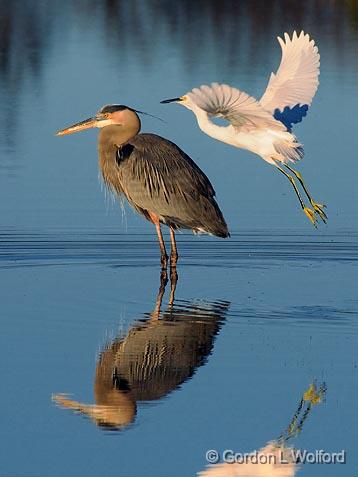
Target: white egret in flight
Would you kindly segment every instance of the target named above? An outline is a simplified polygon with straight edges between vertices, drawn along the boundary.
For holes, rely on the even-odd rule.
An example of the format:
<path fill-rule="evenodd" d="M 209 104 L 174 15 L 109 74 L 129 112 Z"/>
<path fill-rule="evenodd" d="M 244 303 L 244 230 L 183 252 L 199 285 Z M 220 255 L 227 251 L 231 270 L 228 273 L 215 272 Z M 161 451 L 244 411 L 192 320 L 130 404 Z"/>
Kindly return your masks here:
<path fill-rule="evenodd" d="M 318 87 L 320 57 L 314 41 L 302 31 L 298 36 L 295 31 L 291 37 L 285 32 L 284 39 L 278 38 L 282 51 L 281 62 L 276 74 L 272 73 L 265 92 L 259 101 L 240 90 L 225 84 L 212 83 L 211 86 L 203 85 L 180 97 L 162 101 L 162 103 L 177 102 L 194 112 L 200 129 L 211 137 L 239 148 L 246 149 L 258 155 L 267 162 L 273 165 L 290 180 L 303 210 L 312 223 L 317 226 L 317 215 L 326 223 L 327 217 L 323 209 L 325 206 L 314 201 L 299 172 L 289 165 L 298 161 L 303 157 L 302 145 L 292 133 L 292 125 L 300 122 L 306 114 Z M 299 181 L 312 207 L 306 207 L 296 184 L 295 178 Z M 226 126 L 220 126 L 211 121 L 213 117 L 222 118 L 230 123 Z"/>

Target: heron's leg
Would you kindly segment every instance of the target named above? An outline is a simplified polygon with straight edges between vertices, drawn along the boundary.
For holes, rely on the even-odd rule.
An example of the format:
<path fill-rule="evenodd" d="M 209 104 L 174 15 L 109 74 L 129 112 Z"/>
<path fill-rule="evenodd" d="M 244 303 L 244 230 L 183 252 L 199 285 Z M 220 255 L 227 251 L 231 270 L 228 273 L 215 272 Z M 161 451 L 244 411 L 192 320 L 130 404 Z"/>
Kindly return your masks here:
<path fill-rule="evenodd" d="M 289 180 L 292 185 L 300 203 L 301 207 L 306 215 L 315 227 L 317 227 L 317 220 L 315 215 L 314 210 L 310 209 L 311 208 L 306 207 L 304 203 L 297 187 L 293 177 L 287 173 L 284 169 L 277 165 L 278 170 L 286 176 Z"/>
<path fill-rule="evenodd" d="M 160 311 L 161 309 L 162 301 L 165 291 L 166 286 L 168 281 L 167 272 L 167 270 L 162 270 L 160 277 L 160 285 L 158 293 L 156 300 L 155 308 L 151 314 L 151 320 L 156 321 L 159 317 Z"/>
<path fill-rule="evenodd" d="M 162 270 L 166 270 L 167 268 L 168 256 L 166 252 L 165 244 L 163 238 L 159 221 L 156 221 L 155 224 L 158 237 L 161 254 L 161 264 Z"/>
<path fill-rule="evenodd" d="M 171 246 L 171 251 L 170 264 L 171 268 L 176 268 L 176 265 L 178 260 L 178 256 L 176 243 L 174 230 L 171 226 L 170 228 L 170 232 Z"/>
<path fill-rule="evenodd" d="M 162 302 L 166 287 L 168 281 L 167 270 L 162 270 L 160 278 L 160 285 L 156 301 L 155 307 L 151 315 L 151 321 L 155 321 L 159 319 L 160 312 L 162 304 Z M 170 280 L 171 282 L 171 288 L 169 300 L 169 308 L 171 308 L 173 304 L 175 296 L 175 292 L 178 279 L 178 275 L 175 268 L 171 268 Z"/>
<path fill-rule="evenodd" d="M 170 277 L 171 283 L 171 288 L 169 300 L 169 307 L 172 307 L 175 297 L 175 292 L 178 279 L 178 275 L 175 267 L 171 267 Z"/>
<path fill-rule="evenodd" d="M 299 181 L 302 186 L 302 187 L 308 198 L 310 203 L 314 209 L 314 211 L 318 213 L 321 219 L 324 223 L 326 223 L 328 218 L 323 209 L 326 207 L 324 204 L 320 204 L 315 202 L 310 194 L 306 185 L 303 180 L 302 175 L 297 171 L 292 168 L 288 165 L 286 163 L 285 167 L 293 173 Z"/>

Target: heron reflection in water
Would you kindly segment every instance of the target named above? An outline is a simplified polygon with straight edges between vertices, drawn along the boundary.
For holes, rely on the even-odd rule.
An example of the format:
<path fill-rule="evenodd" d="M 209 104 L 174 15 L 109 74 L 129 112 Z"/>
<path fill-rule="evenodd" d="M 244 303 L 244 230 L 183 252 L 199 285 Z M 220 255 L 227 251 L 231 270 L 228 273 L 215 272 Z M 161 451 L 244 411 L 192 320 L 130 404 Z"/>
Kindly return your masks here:
<path fill-rule="evenodd" d="M 161 306 L 167 280 L 166 275 L 162 275 L 159 291 L 153 311 L 134 324 L 125 337 L 117 338 L 107 345 L 100 354 L 96 369 L 94 388 L 95 404 L 86 404 L 72 400 L 66 394 L 53 394 L 53 401 L 59 406 L 70 409 L 93 420 L 99 426 L 114 430 L 123 429 L 134 421 L 137 411 L 137 403 L 162 399 L 193 376 L 197 368 L 205 364 L 212 350 L 215 338 L 220 329 L 230 304 L 226 302 L 197 302 L 173 301 L 176 283 L 172 281 L 168 308 L 162 312 Z"/>
<path fill-rule="evenodd" d="M 198 477 L 293 477 L 299 468 L 299 451 L 290 445 L 288 445 L 288 442 L 299 435 L 307 418 L 316 404 L 320 403 L 325 399 L 326 389 L 325 383 L 318 385 L 314 381 L 302 396 L 298 406 L 287 428 L 278 438 L 268 442 L 264 447 L 249 454 L 253 457 L 237 462 L 216 464 L 209 467 L 205 470 L 198 473 Z M 235 456 L 227 455 L 227 459 L 231 459 Z"/>
<path fill-rule="evenodd" d="M 161 230 L 161 224 L 167 225 L 170 230 L 171 244 L 170 267 L 175 268 L 177 263 L 178 255 L 175 237 L 175 229 L 189 229 L 196 233 L 205 233 L 223 238 L 229 237 L 227 225 L 215 198 L 215 192 L 209 180 L 193 160 L 175 144 L 155 134 L 140 134 L 141 124 L 138 113 L 142 113 L 124 105 L 106 105 L 95 116 L 75 124 L 58 132 L 60 136 L 70 134 L 90 128 L 100 128 L 98 143 L 100 169 L 105 183 L 115 194 L 124 195 L 136 211 L 154 224 L 157 232 L 161 253 L 161 265 L 163 270 L 167 269 L 168 258 Z"/>

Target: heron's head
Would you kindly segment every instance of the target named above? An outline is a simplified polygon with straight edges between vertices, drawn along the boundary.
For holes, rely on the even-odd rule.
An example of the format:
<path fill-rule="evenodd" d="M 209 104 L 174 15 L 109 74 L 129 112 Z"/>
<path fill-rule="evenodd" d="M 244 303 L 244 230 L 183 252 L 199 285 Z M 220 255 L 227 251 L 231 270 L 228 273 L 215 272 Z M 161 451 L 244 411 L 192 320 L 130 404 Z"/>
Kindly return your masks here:
<path fill-rule="evenodd" d="M 161 104 L 166 104 L 175 102 L 185 107 L 190 110 L 194 110 L 196 106 L 195 104 L 192 100 L 189 93 L 180 97 L 169 99 L 163 100 L 162 99 Z"/>
<path fill-rule="evenodd" d="M 124 392 L 120 392 L 116 389 L 113 389 L 106 392 L 102 397 L 102 401 L 95 404 L 86 404 L 72 400 L 65 394 L 53 394 L 52 399 L 58 407 L 70 409 L 76 412 L 91 418 L 99 426 L 118 430 L 126 427 L 132 423 L 135 419 L 137 410 L 136 402 L 132 397 L 130 393 Z"/>
<path fill-rule="evenodd" d="M 137 114 L 141 111 L 137 111 L 127 106 L 123 105 L 114 104 L 112 105 L 105 105 L 94 116 L 74 124 L 57 132 L 56 135 L 60 136 L 70 134 L 94 127 L 99 128 L 115 125 L 130 127 L 132 126 L 140 128 L 140 121 Z"/>

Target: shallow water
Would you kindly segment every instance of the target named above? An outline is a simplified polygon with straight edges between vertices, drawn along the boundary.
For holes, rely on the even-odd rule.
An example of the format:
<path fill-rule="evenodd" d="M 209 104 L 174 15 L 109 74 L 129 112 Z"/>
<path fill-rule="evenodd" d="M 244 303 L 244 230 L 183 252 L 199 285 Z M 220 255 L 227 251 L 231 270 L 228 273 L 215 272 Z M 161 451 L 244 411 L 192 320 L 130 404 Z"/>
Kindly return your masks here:
<path fill-rule="evenodd" d="M 8 2 L 0 4 L 1 45 L 0 50 L 0 262 L 2 412 L 0 476 L 68 475 L 193 476 L 206 468 L 206 450 L 245 452 L 268 448 L 289 425 L 305 391 L 313 381 L 327 387 L 324 397 L 308 411 L 300 431 L 287 442 L 287 448 L 346 452 L 346 464 L 303 464 L 300 475 L 356 475 L 358 461 L 354 450 L 357 437 L 357 319 L 358 221 L 356 136 L 358 23 L 356 2 L 306 2 L 299 12 L 291 2 L 189 2 L 104 2 L 85 0 L 77 2 Z M 57 139 L 54 131 L 94 113 L 103 103 L 122 102 L 164 118 L 165 123 L 143 117 L 143 129 L 167 136 L 186 150 L 212 180 L 232 235 L 228 240 L 178 233 L 179 261 L 177 284 L 161 280 L 157 242 L 151 225 L 107 197 L 98 180 L 95 131 Z M 189 112 L 175 105 L 159 105 L 160 99 L 177 96 L 200 84 L 223 80 L 259 96 L 279 59 L 278 34 L 303 27 L 315 37 L 322 55 L 321 85 L 308 116 L 295 130 L 307 152 L 300 168 L 314 193 L 328 205 L 329 224 L 313 230 L 282 177 L 251 154 L 214 141 L 200 132 Z M 265 475 L 280 476 L 279 470 L 265 467 Z"/>

